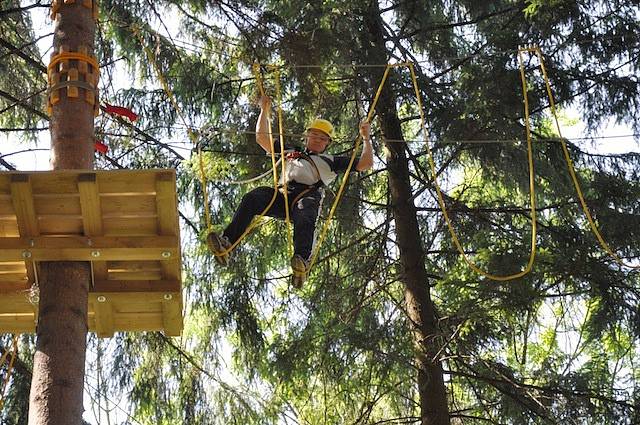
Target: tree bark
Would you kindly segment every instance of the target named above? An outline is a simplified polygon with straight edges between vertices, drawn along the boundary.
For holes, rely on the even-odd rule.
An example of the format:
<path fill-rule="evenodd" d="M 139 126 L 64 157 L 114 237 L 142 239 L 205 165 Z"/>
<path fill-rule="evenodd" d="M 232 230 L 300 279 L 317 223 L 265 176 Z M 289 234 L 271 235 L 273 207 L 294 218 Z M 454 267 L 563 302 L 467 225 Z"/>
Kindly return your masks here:
<path fill-rule="evenodd" d="M 84 371 L 86 349 L 88 294 L 91 271 L 89 262 L 42 262 L 40 266 L 40 297 L 36 347 L 30 396 L 29 425 L 57 424 L 82 424 Z M 53 106 L 50 123 L 52 156 L 51 165 L 53 170 L 70 169 L 93 169 L 93 158 L 94 113 L 92 105 L 84 101 L 84 95 L 71 100 L 64 95 L 66 89 L 61 89 L 60 102 Z M 91 55 L 94 49 L 95 24 L 91 9 L 83 6 L 83 2 L 65 3 L 60 5 L 55 22 L 54 52 L 60 52 L 60 46 L 65 46 L 70 52 L 78 52 L 83 45 Z"/>
<path fill-rule="evenodd" d="M 424 255 L 416 209 L 413 199 L 409 176 L 408 160 L 405 151 L 405 145 L 401 143 L 385 143 L 388 152 L 387 163 L 388 175 L 396 235 L 400 258 L 404 273 L 403 278 L 405 285 L 405 300 L 408 317 L 412 325 L 421 420 L 421 425 L 448 425 L 450 422 L 446 391 L 441 363 L 437 357 L 440 347 L 437 324 L 433 303 L 431 299 L 428 279 L 424 263 Z M 365 15 L 365 24 L 368 29 L 368 33 L 363 41 L 367 63 L 380 64 L 387 63 L 386 51 L 378 1 L 372 1 Z M 387 81 L 382 91 L 376 108 L 378 113 L 382 132 L 386 139 L 404 140 L 396 106 L 396 99 L 392 91 L 392 81 Z M 381 80 L 383 68 L 376 72 L 372 72 L 371 77 L 372 88 Z"/>

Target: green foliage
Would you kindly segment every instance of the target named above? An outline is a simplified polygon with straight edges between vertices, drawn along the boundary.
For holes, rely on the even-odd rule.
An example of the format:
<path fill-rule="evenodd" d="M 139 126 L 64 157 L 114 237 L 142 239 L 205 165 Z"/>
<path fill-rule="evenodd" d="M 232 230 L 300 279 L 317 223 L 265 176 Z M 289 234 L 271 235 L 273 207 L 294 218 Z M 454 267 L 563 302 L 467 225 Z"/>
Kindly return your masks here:
<path fill-rule="evenodd" d="M 415 346 L 405 304 L 404 262 L 398 251 L 379 123 L 373 119 L 378 170 L 352 176 L 316 265 L 302 291 L 290 288 L 286 228 L 281 222 L 266 221 L 238 249 L 229 269 L 219 268 L 202 243 L 206 228 L 198 156 L 184 125 L 196 133 L 206 173 L 212 220 L 217 229 L 227 223 L 248 186 L 231 186 L 222 181 L 250 178 L 270 169 L 270 160 L 254 142 L 256 87 L 250 69 L 254 61 L 278 64 L 287 144 L 297 144 L 310 117 L 320 115 L 335 122 L 339 134 L 331 152 L 350 154 L 358 124 L 370 106 L 383 68 L 351 65 L 418 60 L 417 75 L 438 175 L 455 230 L 469 256 L 482 269 L 501 275 L 519 272 L 527 263 L 530 248 L 529 175 L 520 78 L 515 46 L 530 43 L 541 45 L 556 101 L 565 110 L 576 108 L 592 130 L 612 118 L 638 129 L 637 45 L 638 9 L 634 2 L 571 2 L 562 0 L 429 2 L 418 0 L 382 4 L 387 50 L 371 53 L 366 4 L 356 1 L 153 2 L 126 2 L 102 1 L 99 48 L 102 61 L 125 57 L 127 66 L 107 66 L 105 76 L 125 72 L 131 85 L 103 91 L 106 100 L 132 107 L 140 116 L 136 131 L 102 116 L 96 125 L 118 163 L 130 168 L 177 167 L 184 253 L 185 331 L 181 339 L 167 339 L 157 334 L 117 335 L 106 387 L 113 398 L 128 394 L 136 420 L 142 423 L 258 424 L 416 422 L 420 411 L 415 380 Z M 538 229 L 536 262 L 530 275 L 508 282 L 492 282 L 473 273 L 458 254 L 442 220 L 423 143 L 406 142 L 410 175 L 406 183 L 414 201 L 430 291 L 435 306 L 441 357 L 452 413 L 462 420 L 520 424 L 637 422 L 637 345 L 640 334 L 637 273 L 619 267 L 600 250 L 580 208 L 553 122 L 546 111 L 549 101 L 536 58 L 525 55 L 532 130 Z M 593 216 L 613 250 L 630 262 L 638 262 L 640 157 L 636 154 L 605 156 L 585 153 L 583 145 L 569 143 L 569 152 Z M 425 140 L 408 70 L 396 67 L 389 83 L 405 140 Z M 5 88 L 12 77 L 27 89 L 44 85 L 42 74 L 10 55 L 0 82 Z M 33 39 L 26 16 L 0 23 L 16 41 Z M 3 125 L 34 124 L 38 119 L 21 108 L 17 113 L 0 115 Z M 276 99 L 276 71 L 262 67 L 266 92 Z M 11 405 L 18 406 L 26 384 L 16 381 Z M 170 37 L 161 25 L 173 16 L 178 32 Z M 165 79 L 179 107 L 178 111 L 159 80 Z M 328 192 L 321 220 L 334 196 Z M 256 184 L 272 185 L 271 176 Z"/>

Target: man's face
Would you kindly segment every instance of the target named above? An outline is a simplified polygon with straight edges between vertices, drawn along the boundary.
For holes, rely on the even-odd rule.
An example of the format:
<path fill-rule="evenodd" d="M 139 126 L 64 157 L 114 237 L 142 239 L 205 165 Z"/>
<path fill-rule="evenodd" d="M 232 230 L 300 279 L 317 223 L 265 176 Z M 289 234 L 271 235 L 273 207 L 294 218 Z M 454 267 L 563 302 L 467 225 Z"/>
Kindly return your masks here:
<path fill-rule="evenodd" d="M 314 129 L 308 129 L 306 136 L 306 145 L 307 149 L 311 151 L 316 153 L 320 153 L 324 151 L 329 143 L 330 139 L 328 135 L 320 130 Z"/>

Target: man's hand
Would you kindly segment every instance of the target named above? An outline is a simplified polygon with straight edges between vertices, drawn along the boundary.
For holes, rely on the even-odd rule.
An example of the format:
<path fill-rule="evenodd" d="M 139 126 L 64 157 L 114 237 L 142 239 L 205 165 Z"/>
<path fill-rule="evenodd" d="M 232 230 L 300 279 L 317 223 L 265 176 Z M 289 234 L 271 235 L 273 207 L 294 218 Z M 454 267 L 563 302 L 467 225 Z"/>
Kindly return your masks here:
<path fill-rule="evenodd" d="M 373 154 L 371 142 L 370 137 L 370 123 L 365 120 L 360 123 L 359 128 L 360 134 L 364 143 L 361 155 L 359 160 L 355 167 L 357 171 L 365 171 L 369 169 L 373 166 Z"/>
<path fill-rule="evenodd" d="M 263 95 L 258 99 L 257 103 L 260 108 L 260 113 L 256 125 L 256 141 L 267 153 L 271 153 L 271 125 L 270 120 L 272 100 L 269 96 Z"/>
<path fill-rule="evenodd" d="M 360 124 L 359 128 L 360 134 L 363 140 L 365 141 L 369 141 L 370 139 L 370 128 L 371 128 L 370 124 L 367 120 L 363 120 Z"/>
<path fill-rule="evenodd" d="M 262 95 L 259 99 L 257 103 L 261 110 L 261 111 L 270 112 L 272 103 L 272 101 L 270 97 L 266 95 Z"/>

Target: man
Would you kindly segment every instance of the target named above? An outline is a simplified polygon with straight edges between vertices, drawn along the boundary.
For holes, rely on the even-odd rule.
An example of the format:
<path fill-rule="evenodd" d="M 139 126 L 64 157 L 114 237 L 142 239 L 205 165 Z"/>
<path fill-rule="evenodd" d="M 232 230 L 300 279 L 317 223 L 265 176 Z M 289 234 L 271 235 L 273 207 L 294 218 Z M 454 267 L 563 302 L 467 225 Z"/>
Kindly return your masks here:
<path fill-rule="evenodd" d="M 265 215 L 285 219 L 284 181 L 286 185 L 291 219 L 294 229 L 294 255 L 290 261 L 293 273 L 292 284 L 299 289 L 307 277 L 309 260 L 313 250 L 315 227 L 324 192 L 323 188 L 335 180 L 337 173 L 346 171 L 350 161 L 349 156 L 335 156 L 324 153 L 333 136 L 333 126 L 328 120 L 314 119 L 308 127 L 305 138 L 305 147 L 303 151 L 285 150 L 286 176 L 282 176 L 275 200 Z M 231 222 L 221 235 L 213 232 L 208 235 L 207 244 L 216 257 L 217 262 L 222 265 L 228 265 L 230 247 L 242 236 L 254 217 L 262 213 L 272 200 L 276 189 L 264 186 L 255 189 L 245 194 Z M 270 140 L 271 126 L 271 99 L 263 95 L 259 101 L 260 113 L 256 126 L 256 141 L 269 155 L 272 149 Z M 373 166 L 373 153 L 370 138 L 370 124 L 365 121 L 360 124 L 360 132 L 363 142 L 363 149 L 359 159 L 352 169 L 356 171 L 365 171 Z"/>

